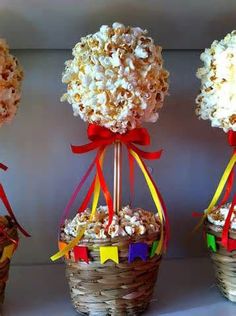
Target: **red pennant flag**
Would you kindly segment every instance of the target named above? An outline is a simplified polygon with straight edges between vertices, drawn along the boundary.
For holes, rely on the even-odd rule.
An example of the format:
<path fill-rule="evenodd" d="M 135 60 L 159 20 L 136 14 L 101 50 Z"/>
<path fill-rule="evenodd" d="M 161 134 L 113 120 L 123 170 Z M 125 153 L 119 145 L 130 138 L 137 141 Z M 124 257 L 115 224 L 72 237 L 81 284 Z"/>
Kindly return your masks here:
<path fill-rule="evenodd" d="M 89 263 L 88 250 L 89 249 L 85 246 L 75 246 L 73 250 L 74 252 L 74 258 L 76 262 L 80 260 L 82 260 L 86 262 L 87 263 Z"/>

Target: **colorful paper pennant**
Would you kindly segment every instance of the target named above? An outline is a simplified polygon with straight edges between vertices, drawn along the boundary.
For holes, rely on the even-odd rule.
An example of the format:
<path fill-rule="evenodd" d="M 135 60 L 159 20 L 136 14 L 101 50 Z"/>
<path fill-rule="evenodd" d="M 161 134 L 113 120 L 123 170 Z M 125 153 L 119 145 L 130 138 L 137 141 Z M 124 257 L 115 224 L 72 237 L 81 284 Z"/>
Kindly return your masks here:
<path fill-rule="evenodd" d="M 7 246 L 6 246 L 3 251 L 0 261 L 0 262 L 4 262 L 7 259 L 11 259 L 12 256 L 14 252 L 15 248 L 15 244 L 11 244 Z"/>
<path fill-rule="evenodd" d="M 74 258 L 76 262 L 80 260 L 82 260 L 86 262 L 87 263 L 89 263 L 88 250 L 89 249 L 85 246 L 75 246 L 73 250 L 74 254 Z"/>
<path fill-rule="evenodd" d="M 216 252 L 217 248 L 216 247 L 216 240 L 214 235 L 208 233 L 206 234 L 207 242 L 207 247 L 213 251 L 214 252 Z"/>
<path fill-rule="evenodd" d="M 146 261 L 148 256 L 148 245 L 145 243 L 140 242 L 136 243 L 131 243 L 129 247 L 129 251 L 128 260 L 129 263 L 133 262 L 136 258 L 140 258 L 144 261 Z"/>
<path fill-rule="evenodd" d="M 58 243 L 58 247 L 61 252 L 66 246 L 67 248 L 67 243 L 60 241 Z M 65 258 L 69 259 L 70 257 L 69 252 L 67 252 L 64 254 Z"/>
<path fill-rule="evenodd" d="M 156 251 L 158 247 L 159 241 L 154 241 L 151 248 L 150 255 L 151 258 L 155 256 L 154 255 L 156 254 Z"/>
<path fill-rule="evenodd" d="M 100 249 L 100 260 L 101 264 L 105 263 L 107 260 L 111 260 L 118 264 L 119 263 L 118 248 L 117 246 L 101 246 Z"/>

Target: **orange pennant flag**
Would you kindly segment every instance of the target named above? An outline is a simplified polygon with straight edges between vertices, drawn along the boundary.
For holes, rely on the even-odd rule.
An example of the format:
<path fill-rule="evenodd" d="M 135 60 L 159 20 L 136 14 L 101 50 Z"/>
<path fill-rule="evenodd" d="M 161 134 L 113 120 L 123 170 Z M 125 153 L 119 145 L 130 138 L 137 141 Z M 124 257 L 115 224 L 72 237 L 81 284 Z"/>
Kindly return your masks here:
<path fill-rule="evenodd" d="M 63 250 L 67 245 L 67 243 L 60 241 L 59 240 L 58 245 L 59 250 Z M 65 258 L 68 259 L 70 258 L 69 253 L 68 251 L 66 254 L 65 252 Z"/>

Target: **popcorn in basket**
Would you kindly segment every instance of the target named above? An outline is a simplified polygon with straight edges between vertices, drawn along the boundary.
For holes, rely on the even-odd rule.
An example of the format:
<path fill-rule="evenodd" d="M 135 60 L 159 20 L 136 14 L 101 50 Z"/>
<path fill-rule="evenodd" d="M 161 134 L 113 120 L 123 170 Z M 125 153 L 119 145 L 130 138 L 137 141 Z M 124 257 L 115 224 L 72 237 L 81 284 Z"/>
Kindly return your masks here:
<path fill-rule="evenodd" d="M 163 67 L 161 48 L 155 45 L 152 38 L 147 36 L 147 32 L 138 27 L 127 27 L 119 23 L 114 23 L 111 27 L 103 25 L 97 33 L 83 37 L 73 50 L 73 60 L 67 61 L 62 81 L 67 84 L 67 91 L 61 99 L 72 104 L 74 115 L 79 116 L 88 124 L 87 132 L 90 143 L 80 146 L 72 146 L 72 153 L 81 154 L 96 150 L 95 157 L 69 201 L 62 217 L 59 238 L 59 252 L 50 258 L 54 261 L 64 256 L 66 265 L 66 275 L 69 283 L 72 302 L 77 312 L 93 315 L 138 315 L 147 307 L 151 299 L 162 254 L 166 248 L 169 230 L 166 209 L 162 198 L 143 160 L 153 160 L 161 158 L 161 151 L 153 152 L 144 151 L 137 146 L 146 146 L 150 144 L 150 137 L 147 130 L 142 127 L 142 122 L 156 122 L 168 89 L 168 73 Z M 126 148 L 129 157 L 130 175 L 130 189 L 134 191 L 134 162 L 140 167 L 157 210 L 157 215 L 138 207 L 122 206 L 121 191 L 121 167 L 122 148 Z M 110 145 L 114 146 L 114 176 L 113 197 L 110 192 L 103 173 L 106 150 Z M 96 173 L 74 219 L 68 219 L 69 212 L 77 196 L 94 168 Z M 100 191 L 104 194 L 106 206 L 98 206 Z M 88 206 L 92 198 L 91 208 Z"/>
<path fill-rule="evenodd" d="M 0 39 L 0 128 L 5 123 L 7 123 L 11 121 L 15 115 L 17 110 L 21 95 L 21 84 L 23 77 L 23 71 L 16 58 L 9 53 L 9 49 L 4 39 Z M 9 214 L 5 216 L 0 215 L 0 273 L 1 277 L 0 282 L 0 304 L 4 303 L 4 297 L 6 284 L 8 277 L 10 265 L 10 261 L 18 245 L 19 240 L 18 235 L 18 228 L 24 236 L 30 236 L 17 221 L 2 184 L 0 182 L 0 199 Z M 0 163 L 0 169 L 6 172 L 7 168 L 4 164 Z"/>
<path fill-rule="evenodd" d="M 236 159 L 236 96 L 235 92 L 236 72 L 236 31 L 233 31 L 220 41 L 214 41 L 209 49 L 202 53 L 201 58 L 204 64 L 203 67 L 198 69 L 197 76 L 201 81 L 201 91 L 196 100 L 197 104 L 196 114 L 203 119 L 209 119 L 212 126 L 221 128 L 228 135 L 228 142 L 231 147 L 233 152 L 230 160 L 223 174 L 215 193 L 200 222 L 196 228 L 203 224 L 206 231 L 206 238 L 211 257 L 215 268 L 217 284 L 223 294 L 230 300 L 236 302 L 236 294 L 235 290 L 236 282 L 235 266 L 236 262 L 235 256 L 236 250 L 236 238 L 235 215 L 236 195 L 234 192 L 234 171 Z M 225 188 L 225 192 L 221 200 L 220 198 Z M 233 195 L 232 203 L 230 200 Z"/>

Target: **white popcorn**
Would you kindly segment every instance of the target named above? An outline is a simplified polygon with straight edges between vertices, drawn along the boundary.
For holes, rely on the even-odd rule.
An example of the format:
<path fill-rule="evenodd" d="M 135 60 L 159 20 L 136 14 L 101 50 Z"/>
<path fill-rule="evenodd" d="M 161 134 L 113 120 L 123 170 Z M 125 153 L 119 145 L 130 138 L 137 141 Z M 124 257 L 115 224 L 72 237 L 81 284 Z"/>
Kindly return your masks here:
<path fill-rule="evenodd" d="M 73 50 L 74 59 L 70 60 L 65 63 L 66 67 L 62 77 L 62 81 L 67 84 L 67 91 L 61 98 L 62 101 L 68 101 L 72 106 L 75 117 L 79 115 L 84 121 L 98 124 L 118 133 L 125 133 L 128 129 L 132 129 L 140 126 L 142 121 L 155 122 L 158 118 L 158 110 L 162 107 L 165 95 L 167 94 L 168 86 L 167 80 L 169 74 L 163 67 L 163 63 L 160 46 L 155 46 L 152 39 L 147 36 L 147 31 L 138 28 L 126 27 L 119 23 L 113 23 L 112 27 L 103 25 L 97 33 L 81 38 L 81 42 L 77 43 Z"/>
<path fill-rule="evenodd" d="M 108 217 L 108 210 L 107 206 L 98 206 L 97 212 L 92 220 L 92 222 L 88 224 L 84 233 L 84 237 L 90 239 L 100 239 L 113 238 L 121 236 L 143 235 L 146 233 L 152 233 L 160 231 L 160 223 L 158 214 L 154 214 L 148 211 L 146 211 L 140 208 L 136 209 L 131 209 L 128 205 L 122 208 L 118 215 L 114 215 L 111 224 L 107 231 Z M 83 212 L 78 214 L 71 220 L 66 221 L 61 233 L 65 238 L 65 234 L 69 238 L 69 236 L 76 237 L 80 230 L 84 228 L 89 219 L 90 215 L 90 209 L 87 209 Z"/>
<path fill-rule="evenodd" d="M 203 67 L 198 69 L 197 76 L 201 81 L 201 91 L 196 100 L 197 105 L 196 114 L 204 120 L 209 119 L 212 126 L 222 128 L 226 133 L 230 130 L 236 131 L 236 92 L 235 88 L 236 84 L 236 31 L 233 31 L 220 41 L 214 41 L 209 49 L 206 49 L 201 55 L 201 59 L 204 63 Z"/>
<path fill-rule="evenodd" d="M 213 224 L 219 227 L 224 227 L 225 223 L 229 210 L 231 206 L 231 203 L 228 203 L 219 208 L 216 207 L 212 212 L 207 215 L 208 221 Z M 230 222 L 230 228 L 236 230 L 236 207 L 234 207 L 234 212 L 233 210 Z"/>
<path fill-rule="evenodd" d="M 18 108 L 19 103 L 21 95 L 21 84 L 23 77 L 23 71 L 16 58 L 9 53 L 9 49 L 7 44 L 4 39 L 0 39 L 0 128 L 4 122 L 10 122 L 15 115 Z"/>
<path fill-rule="evenodd" d="M 125 226 L 125 230 L 128 235 L 131 236 L 135 233 L 135 228 L 131 226 Z"/>

